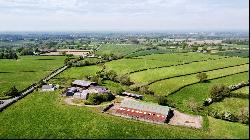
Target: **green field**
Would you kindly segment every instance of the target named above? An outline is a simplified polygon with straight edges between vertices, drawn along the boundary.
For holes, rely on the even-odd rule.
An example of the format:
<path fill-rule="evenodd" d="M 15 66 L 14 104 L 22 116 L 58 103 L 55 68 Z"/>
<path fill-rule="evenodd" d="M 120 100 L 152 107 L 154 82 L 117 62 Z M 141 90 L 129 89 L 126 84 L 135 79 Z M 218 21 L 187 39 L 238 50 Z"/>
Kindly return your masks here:
<path fill-rule="evenodd" d="M 247 58 L 249 58 L 249 50 L 231 50 L 229 51 L 223 51 L 216 53 L 216 55 L 227 56 L 231 56 L 229 57 L 235 56 Z"/>
<path fill-rule="evenodd" d="M 220 113 L 225 112 L 229 112 L 235 116 L 237 116 L 239 113 L 241 108 L 244 108 L 249 107 L 249 101 L 248 99 L 234 98 L 225 98 L 223 101 L 214 103 L 209 106 L 208 109 L 212 111 L 215 111 Z"/>
<path fill-rule="evenodd" d="M 249 59 L 243 58 L 236 58 L 232 57 L 230 58 L 226 58 L 217 60 L 213 60 L 202 62 L 193 63 L 184 65 L 168 67 L 164 68 L 147 70 L 148 71 L 143 71 L 135 73 L 132 73 L 130 76 L 131 80 L 136 83 L 148 83 L 158 79 L 171 77 L 181 75 L 199 72 L 207 70 L 211 70 L 224 67 L 230 66 L 247 63 L 249 62 Z"/>
<path fill-rule="evenodd" d="M 63 56 L 56 56 L 58 57 L 52 56 L 25 56 L 21 57 L 17 60 L 8 60 L 4 59 L 0 60 L 0 97 L 3 97 L 5 92 L 12 86 L 15 85 L 18 90 L 20 90 L 24 89 L 30 85 L 37 82 L 43 78 L 55 69 L 60 68 L 58 67 L 63 66 L 65 57 Z"/>
<path fill-rule="evenodd" d="M 167 95 L 176 90 L 186 85 L 198 82 L 200 81 L 196 78 L 196 74 L 194 74 L 190 75 L 184 76 L 172 78 L 165 80 L 164 80 L 151 84 L 149 87 L 155 94 L 160 95 Z M 215 78 L 232 74 L 241 72 L 249 70 L 249 64 L 244 65 L 238 66 L 222 69 L 206 72 L 207 76 L 208 74 L 208 79 L 212 79 Z"/>
<path fill-rule="evenodd" d="M 248 95 L 249 93 L 249 86 L 244 86 L 246 87 L 243 87 L 237 90 L 233 91 L 233 93 L 238 94 L 236 93 L 240 93 Z"/>
<path fill-rule="evenodd" d="M 105 65 L 107 69 L 111 69 L 115 71 L 119 74 L 123 74 L 143 69 L 152 68 L 163 66 L 168 66 L 172 65 L 181 64 L 194 61 L 198 61 L 211 59 L 215 59 L 222 58 L 221 56 L 212 55 L 208 55 L 197 53 L 170 53 L 166 54 L 156 54 L 143 56 L 139 57 L 134 57 L 139 59 L 123 59 L 117 60 L 110 62 L 106 63 Z"/>
<path fill-rule="evenodd" d="M 239 123 L 226 121 L 207 116 L 203 116 L 203 120 L 204 124 L 202 129 L 195 129 L 182 126 L 160 125 L 110 115 L 100 112 L 104 107 L 83 107 L 66 105 L 63 99 L 60 95 L 66 88 L 70 87 L 72 81 L 78 79 L 84 79 L 89 75 L 93 75 L 102 69 L 102 64 L 89 66 L 74 67 L 69 68 L 49 81 L 49 83 L 60 84 L 58 91 L 43 93 L 39 91 L 35 91 L 7 108 L 0 113 L 0 139 L 9 138 L 22 138 L 26 139 L 39 138 L 51 138 L 76 139 L 91 138 L 106 139 L 110 138 L 145 139 L 151 138 L 155 139 L 159 138 L 163 139 L 184 138 L 188 139 L 217 138 L 225 139 L 228 138 L 236 138 L 249 139 L 249 126 Z M 249 80 L 249 62 L 249 58 L 233 57 L 228 57 L 198 53 L 174 53 L 164 52 L 164 54 L 155 54 L 161 51 L 136 51 L 145 47 L 141 45 L 126 45 L 104 44 L 97 50 L 97 54 L 109 54 L 111 53 L 122 56 L 130 56 L 134 58 L 126 58 L 115 60 L 105 63 L 106 69 L 115 71 L 120 75 L 129 73 L 132 81 L 136 83 L 148 83 L 156 80 L 171 77 L 175 77 L 168 79 L 162 80 L 149 85 L 150 90 L 154 91 L 155 95 L 149 95 L 142 93 L 144 101 L 157 102 L 158 95 L 165 96 L 175 106 L 178 111 L 189 114 L 193 114 L 206 115 L 207 111 L 211 110 L 222 111 L 228 111 L 234 114 L 238 113 L 241 107 L 246 107 L 250 104 L 248 98 L 242 98 L 234 97 L 226 98 L 220 102 L 214 103 L 199 112 L 192 111 L 188 104 L 190 100 L 194 100 L 201 107 L 205 99 L 209 97 L 209 90 L 213 85 L 220 84 L 230 85 Z M 16 60 L 0 60 L 0 98 L 11 85 L 15 85 L 20 90 L 25 88 L 31 84 L 38 81 L 53 70 L 63 65 L 65 57 L 45 56 L 26 56 Z M 101 86 L 104 86 L 112 91 L 122 88 L 129 92 L 129 86 L 108 80 L 104 80 Z M 204 83 L 199 83 L 196 77 L 196 73 L 206 70 L 212 70 L 206 73 L 209 80 Z M 233 94 L 240 94 L 249 95 L 249 86 L 233 91 Z M 100 59 L 88 59 L 91 61 L 97 61 Z M 179 76 L 185 74 L 191 75 Z M 180 87 L 184 87 L 177 91 Z M 158 68 L 163 66 L 167 67 Z M 143 71 L 134 72 L 139 70 Z M 182 86 L 189 85 L 185 87 Z"/>
<path fill-rule="evenodd" d="M 161 54 L 174 52 L 174 50 L 166 49 L 153 49 L 149 50 L 143 50 L 136 52 L 130 54 L 125 57 L 135 57 L 148 55 L 155 54 Z"/>
<path fill-rule="evenodd" d="M 173 101 L 178 109 L 186 112 L 190 112 L 190 108 L 186 106 L 188 101 L 189 100 L 193 98 L 199 105 L 202 105 L 204 100 L 209 97 L 209 90 L 213 85 L 218 84 L 222 84 L 222 83 L 229 86 L 230 85 L 238 83 L 243 81 L 247 81 L 249 78 L 249 72 L 244 72 L 244 73 L 232 75 L 233 76 L 229 76 L 222 78 L 216 79 L 206 83 L 200 83 L 185 87 L 179 91 L 173 94 L 171 94 L 167 97 L 172 100 L 174 100 Z"/>
<path fill-rule="evenodd" d="M 94 65 L 92 66 L 77 67 L 73 67 L 68 69 L 62 73 L 61 73 L 54 78 L 50 80 L 50 82 L 58 84 L 62 86 L 66 86 L 65 87 L 69 86 L 72 81 L 78 79 L 83 79 L 88 75 L 94 75 L 97 71 L 101 70 L 101 67 Z"/>
<path fill-rule="evenodd" d="M 129 119 L 117 117 L 101 113 L 98 109 L 85 107 L 69 106 L 64 104 L 59 95 L 60 91 L 57 92 L 43 93 L 36 92 L 29 95 L 8 108 L 0 114 L 0 139 L 9 138 L 26 138 L 30 139 L 35 138 L 76 138 L 99 138 L 103 139 L 108 138 L 131 138 L 129 139 L 138 138 L 160 138 L 164 139 L 177 138 L 249 138 L 248 130 L 248 126 L 237 123 L 233 123 L 215 119 L 209 117 L 208 119 L 209 123 L 208 130 L 198 130 L 185 127 L 181 127 L 166 125 L 157 125 L 144 122 L 134 121 Z"/>
<path fill-rule="evenodd" d="M 117 44 L 106 44 L 101 46 L 100 46 L 98 50 L 97 49 L 96 54 L 101 55 L 106 54 L 110 54 L 112 53 L 117 55 L 122 56 L 129 54 L 139 49 L 145 47 L 141 45 L 125 44 L 121 44 L 123 45 Z"/>

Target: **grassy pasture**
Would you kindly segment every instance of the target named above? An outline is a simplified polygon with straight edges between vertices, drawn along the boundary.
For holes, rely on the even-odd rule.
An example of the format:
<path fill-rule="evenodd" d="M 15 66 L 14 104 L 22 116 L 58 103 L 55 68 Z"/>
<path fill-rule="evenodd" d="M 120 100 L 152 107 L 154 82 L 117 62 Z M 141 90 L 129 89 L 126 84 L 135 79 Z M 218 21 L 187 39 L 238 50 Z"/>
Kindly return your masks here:
<path fill-rule="evenodd" d="M 135 57 L 148 55 L 157 54 L 161 54 L 175 52 L 173 50 L 167 49 L 153 49 L 149 50 L 144 50 L 133 53 L 130 54 L 125 57 Z"/>
<path fill-rule="evenodd" d="M 107 44 L 100 46 L 101 47 L 97 50 L 96 54 L 101 55 L 105 54 L 109 54 L 113 53 L 114 54 L 123 56 L 131 53 L 141 48 L 143 48 L 143 46 L 141 45 L 126 44 L 122 45 L 116 44 Z"/>
<path fill-rule="evenodd" d="M 196 77 L 196 73 L 191 75 L 184 76 L 172 78 L 164 80 L 154 83 L 149 86 L 150 90 L 154 91 L 156 95 L 167 95 L 176 90 L 186 85 L 198 82 L 199 81 Z M 244 65 L 233 67 L 222 69 L 206 72 L 207 76 L 208 74 L 208 79 L 211 79 L 223 76 L 232 74 L 249 70 L 249 64 L 245 64 L 247 65 Z"/>
<path fill-rule="evenodd" d="M 20 90 L 24 89 L 33 83 L 37 82 L 55 69 L 61 66 L 63 66 L 65 57 L 63 56 L 22 56 L 24 57 L 20 57 L 20 59 L 16 60 L 11 60 L 1 59 L 0 62 L 0 96 L 4 97 L 4 92 L 8 90 L 12 85 L 15 85 L 18 90 Z"/>
<path fill-rule="evenodd" d="M 85 76 L 90 75 L 94 75 L 97 71 L 101 70 L 101 67 L 97 66 L 98 65 L 94 65 L 92 66 L 76 67 L 72 67 L 68 69 L 62 73 L 61 73 L 54 78 L 50 80 L 50 82 L 58 84 L 62 86 L 69 86 L 73 80 L 80 79 L 84 79 Z"/>
<path fill-rule="evenodd" d="M 237 90 L 233 91 L 233 93 L 238 94 L 236 93 L 249 94 L 249 86 L 244 86 L 246 87 L 243 87 Z"/>
<path fill-rule="evenodd" d="M 231 57 L 233 58 L 226 58 L 217 60 L 213 60 L 202 62 L 193 63 L 184 65 L 168 67 L 165 68 L 153 69 L 148 70 L 135 73 L 132 73 L 130 76 L 131 80 L 136 83 L 146 83 L 151 82 L 158 79 L 170 77 L 175 76 L 192 73 L 208 70 L 211 70 L 224 67 L 229 66 L 247 63 L 249 62 L 249 59 L 243 58 L 237 58 Z"/>
<path fill-rule="evenodd" d="M 138 70 L 157 67 L 163 66 L 167 66 L 176 64 L 180 64 L 188 62 L 190 62 L 198 60 L 204 60 L 213 59 L 222 58 L 221 56 L 211 55 L 202 54 L 198 53 L 169 53 L 167 54 L 156 54 L 144 56 L 137 57 L 135 57 L 140 59 L 122 59 L 109 62 L 105 64 L 105 65 L 107 69 L 111 69 L 115 71 L 119 74 L 123 74 L 131 72 Z"/>
<path fill-rule="evenodd" d="M 234 98 L 225 98 L 223 101 L 214 103 L 209 106 L 208 109 L 212 111 L 221 112 L 229 112 L 234 115 L 237 116 L 239 113 L 241 108 L 244 108 L 249 107 L 249 101 L 248 99 Z"/>
<path fill-rule="evenodd" d="M 237 74 L 213 80 L 210 80 L 210 82 L 204 83 L 200 83 L 185 87 L 179 91 L 173 94 L 171 94 L 167 97 L 172 100 L 174 100 L 173 101 L 178 109 L 189 113 L 190 109 L 187 105 L 188 100 L 193 98 L 197 103 L 198 105 L 202 105 L 204 100 L 205 99 L 209 97 L 209 90 L 213 85 L 218 84 L 224 84 L 229 86 L 230 85 L 238 83 L 243 81 L 247 81 L 249 76 L 249 72 L 245 72 L 243 73 Z"/>
<path fill-rule="evenodd" d="M 205 54 L 193 52 L 188 52 L 190 53 L 178 53 L 162 54 L 157 54 L 142 56 L 137 57 L 137 58 L 148 59 L 154 60 L 169 61 L 181 62 L 186 61 L 183 59 L 192 60 L 202 60 L 211 59 L 221 58 L 223 57 L 214 55 L 206 54 Z"/>
<path fill-rule="evenodd" d="M 113 116 L 101 113 L 98 109 L 85 107 L 70 106 L 64 104 L 59 95 L 60 91 L 56 91 L 58 92 L 43 93 L 36 92 L 31 94 L 9 107 L 0 114 L 0 139 L 9 138 L 48 138 L 52 139 L 53 138 L 99 138 L 103 139 L 108 138 L 131 138 L 129 139 L 138 138 L 160 138 L 164 139 L 179 138 L 243 138 L 249 138 L 248 130 L 248 126 L 237 123 L 233 123 L 215 119 L 208 117 L 208 130 L 198 130 L 185 127 L 181 127 L 166 125 L 157 125 Z"/>
<path fill-rule="evenodd" d="M 222 51 L 214 54 L 224 56 L 230 56 L 231 57 L 236 56 L 245 58 L 249 57 L 249 50 L 232 50 L 228 51 Z"/>

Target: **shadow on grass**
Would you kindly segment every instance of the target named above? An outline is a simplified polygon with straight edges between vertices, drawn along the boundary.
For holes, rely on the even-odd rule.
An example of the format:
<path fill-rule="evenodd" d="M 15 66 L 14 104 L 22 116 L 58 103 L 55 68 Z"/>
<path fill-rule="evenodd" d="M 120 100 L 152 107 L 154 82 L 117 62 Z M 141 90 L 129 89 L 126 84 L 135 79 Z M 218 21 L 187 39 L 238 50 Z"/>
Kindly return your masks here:
<path fill-rule="evenodd" d="M 0 73 L 13 73 L 11 72 L 1 72 L 0 70 Z"/>
<path fill-rule="evenodd" d="M 37 72 L 32 70 L 30 71 L 20 71 L 23 72 Z"/>
<path fill-rule="evenodd" d="M 52 59 L 46 58 L 48 59 L 35 59 L 38 60 L 56 60 L 54 59 L 50 58 Z"/>

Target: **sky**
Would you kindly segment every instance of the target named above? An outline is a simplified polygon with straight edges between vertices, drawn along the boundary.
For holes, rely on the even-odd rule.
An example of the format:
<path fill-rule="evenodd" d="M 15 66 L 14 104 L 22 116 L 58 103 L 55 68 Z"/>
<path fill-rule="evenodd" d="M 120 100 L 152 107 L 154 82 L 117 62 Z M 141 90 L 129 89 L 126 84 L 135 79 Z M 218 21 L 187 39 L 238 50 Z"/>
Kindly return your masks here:
<path fill-rule="evenodd" d="M 174 30 L 178 31 L 187 30 L 217 31 L 230 30 L 249 30 L 249 0 L 0 0 L 0 31 L 163 31 Z"/>

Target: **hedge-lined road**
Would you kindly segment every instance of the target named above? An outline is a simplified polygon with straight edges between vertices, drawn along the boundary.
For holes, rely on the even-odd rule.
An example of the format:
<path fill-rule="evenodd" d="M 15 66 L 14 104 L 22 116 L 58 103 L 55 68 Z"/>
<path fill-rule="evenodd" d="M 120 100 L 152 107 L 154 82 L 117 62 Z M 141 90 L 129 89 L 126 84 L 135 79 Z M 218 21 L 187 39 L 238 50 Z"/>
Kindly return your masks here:
<path fill-rule="evenodd" d="M 29 93 L 33 92 L 37 87 L 37 84 L 35 84 L 29 88 L 21 93 L 21 95 L 10 99 L 4 100 L 0 100 L 1 101 L 3 101 L 2 105 L 1 103 L 0 106 L 0 111 L 1 111 L 6 107 L 12 103 L 18 100 L 18 99 L 23 97 Z M 46 82 L 50 80 L 52 78 L 58 74 L 62 72 L 66 69 L 68 68 L 68 66 L 64 66 L 60 68 L 55 70 L 56 71 L 53 71 L 50 75 L 43 79 L 45 80 L 42 81 Z"/>

